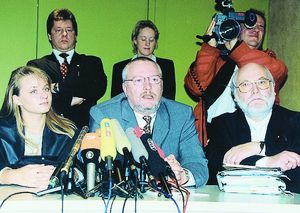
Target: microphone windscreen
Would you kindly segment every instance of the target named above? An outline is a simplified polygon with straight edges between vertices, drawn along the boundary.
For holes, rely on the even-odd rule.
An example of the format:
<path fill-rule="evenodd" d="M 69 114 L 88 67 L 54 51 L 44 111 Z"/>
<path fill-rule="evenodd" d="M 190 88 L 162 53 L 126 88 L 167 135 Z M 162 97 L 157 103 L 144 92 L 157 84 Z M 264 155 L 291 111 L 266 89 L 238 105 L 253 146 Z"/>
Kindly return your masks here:
<path fill-rule="evenodd" d="M 124 155 L 123 150 L 123 148 L 127 148 L 130 153 L 131 149 L 131 145 L 129 140 L 123 129 L 117 119 L 111 119 L 111 120 L 113 127 L 113 132 L 116 145 L 116 148 L 118 152 L 122 155 Z"/>
<path fill-rule="evenodd" d="M 126 134 L 131 144 L 132 152 L 133 157 L 136 162 L 140 163 L 140 157 L 144 156 L 147 160 L 148 158 L 148 153 L 141 140 L 135 135 L 134 130 L 133 128 L 129 128 L 127 129 L 126 130 Z"/>
<path fill-rule="evenodd" d="M 100 146 L 101 142 L 100 139 L 100 135 L 96 133 L 87 133 L 84 137 L 82 142 L 80 150 L 77 155 L 77 157 L 81 162 L 86 163 L 92 162 L 96 163 L 100 161 Z"/>
<path fill-rule="evenodd" d="M 116 148 L 115 141 L 113 135 L 112 123 L 110 119 L 106 118 L 104 118 L 100 123 L 101 131 L 100 129 L 101 135 L 101 145 L 100 143 L 101 157 L 104 161 L 105 159 L 105 158 L 109 156 L 112 157 L 112 161 L 116 156 Z"/>
<path fill-rule="evenodd" d="M 167 166 L 166 162 L 162 159 L 157 151 L 156 147 L 157 147 L 151 137 L 151 134 L 143 134 L 140 139 L 141 139 L 142 142 L 147 151 L 149 156 L 148 161 L 150 170 L 154 177 L 159 178 L 159 176 L 160 174 L 167 175 L 166 166 Z"/>
<path fill-rule="evenodd" d="M 100 150 L 101 139 L 99 134 L 95 133 L 88 133 L 84 136 L 81 146 L 81 150 L 90 149 L 98 149 Z"/>

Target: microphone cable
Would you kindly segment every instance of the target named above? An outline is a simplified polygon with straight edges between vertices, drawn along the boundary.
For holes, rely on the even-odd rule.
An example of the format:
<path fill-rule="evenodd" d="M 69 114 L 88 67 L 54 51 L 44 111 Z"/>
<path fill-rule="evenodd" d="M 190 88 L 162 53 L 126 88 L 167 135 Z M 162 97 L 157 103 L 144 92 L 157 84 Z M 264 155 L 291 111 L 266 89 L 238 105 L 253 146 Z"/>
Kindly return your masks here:
<path fill-rule="evenodd" d="M 178 183 L 177 179 L 175 179 L 175 181 L 168 181 L 174 188 L 178 190 L 182 197 L 183 203 L 183 213 L 187 212 L 186 211 L 187 205 L 189 199 L 190 193 L 188 189 L 183 186 L 180 186 Z M 185 193 L 186 197 L 187 198 L 184 198 L 184 194 L 182 193 Z"/>
<path fill-rule="evenodd" d="M 176 187 L 173 188 L 177 188 L 181 195 L 183 203 L 183 211 L 185 208 L 185 199 L 182 191 L 179 184 L 175 174 L 172 169 L 170 171 L 169 169 L 170 176 L 173 176 L 171 177 L 174 181 L 175 180 Z"/>
<path fill-rule="evenodd" d="M 6 201 L 10 198 L 16 195 L 23 194 L 31 194 L 36 196 L 39 197 L 37 193 L 28 191 L 23 191 L 19 192 L 13 193 L 9 195 L 5 198 L 3 200 L 0 205 L 0 211 Z"/>
<path fill-rule="evenodd" d="M 107 201 L 106 203 L 104 197 L 103 200 L 105 207 L 104 213 L 107 213 L 107 211 L 110 199 L 111 199 L 112 191 L 112 178 L 109 178 L 109 192 L 107 200 Z"/>
<path fill-rule="evenodd" d="M 61 174 L 60 179 L 61 193 L 61 213 L 65 212 L 64 211 L 64 192 L 63 181 L 63 177 Z"/>
<path fill-rule="evenodd" d="M 156 188 L 152 188 L 162 194 L 167 198 L 171 199 L 174 203 L 177 209 L 178 213 L 181 213 L 181 211 L 175 199 L 167 193 L 160 189 L 156 186 L 154 187 Z"/>

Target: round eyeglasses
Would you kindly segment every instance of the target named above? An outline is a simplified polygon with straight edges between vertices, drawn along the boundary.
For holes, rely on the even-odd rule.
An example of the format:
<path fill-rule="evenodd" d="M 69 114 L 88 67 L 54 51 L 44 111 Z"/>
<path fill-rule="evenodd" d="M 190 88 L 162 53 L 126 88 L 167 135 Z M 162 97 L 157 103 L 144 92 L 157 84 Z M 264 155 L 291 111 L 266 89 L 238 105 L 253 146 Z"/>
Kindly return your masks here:
<path fill-rule="evenodd" d="M 236 88 L 238 88 L 241 93 L 246 93 L 252 90 L 254 85 L 255 84 L 260 90 L 264 90 L 269 88 L 272 81 L 268 79 L 259 79 L 259 80 L 252 82 L 248 81 L 244 81 L 239 84 L 238 86 L 233 86 Z"/>

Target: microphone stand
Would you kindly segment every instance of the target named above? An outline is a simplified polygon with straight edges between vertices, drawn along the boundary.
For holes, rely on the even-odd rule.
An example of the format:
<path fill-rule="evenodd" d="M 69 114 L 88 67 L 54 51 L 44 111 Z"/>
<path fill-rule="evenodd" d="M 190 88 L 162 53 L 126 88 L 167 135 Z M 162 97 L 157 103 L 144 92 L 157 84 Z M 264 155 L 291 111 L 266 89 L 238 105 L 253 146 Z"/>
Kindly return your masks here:
<path fill-rule="evenodd" d="M 167 198 L 168 198 L 172 197 L 172 193 L 170 187 L 170 186 L 165 177 L 161 172 L 159 175 L 159 177 L 160 181 L 162 190 L 167 194 L 164 196 Z M 168 195 L 169 197 L 165 196 Z"/>
<path fill-rule="evenodd" d="M 140 175 L 140 189 L 141 193 L 145 193 L 146 192 L 145 188 L 146 180 L 145 165 L 143 164 L 141 164 Z"/>
<path fill-rule="evenodd" d="M 68 195 L 72 194 L 73 190 L 74 192 L 74 187 L 75 185 L 73 176 L 74 172 L 74 168 L 73 165 L 70 169 L 69 173 L 68 174 L 64 189 L 65 190 L 65 194 Z"/>

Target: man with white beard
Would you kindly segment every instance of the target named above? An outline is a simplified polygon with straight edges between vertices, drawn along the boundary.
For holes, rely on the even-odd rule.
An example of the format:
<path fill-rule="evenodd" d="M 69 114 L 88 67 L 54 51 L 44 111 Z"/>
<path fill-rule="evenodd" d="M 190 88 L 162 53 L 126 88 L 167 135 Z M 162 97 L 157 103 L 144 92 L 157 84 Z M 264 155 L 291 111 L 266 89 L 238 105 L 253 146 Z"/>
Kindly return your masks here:
<path fill-rule="evenodd" d="M 274 86 L 274 80 L 271 74 L 267 68 L 261 65 L 253 63 L 249 63 L 244 66 L 233 76 L 232 89 L 233 96 L 238 108 L 234 113 L 227 113 L 217 117 L 212 120 L 212 127 L 209 135 L 211 139 L 205 150 L 208 161 L 209 173 L 209 184 L 216 184 L 216 176 L 217 172 L 223 170 L 222 164 L 247 165 L 254 165 L 262 167 L 273 167 L 280 168 L 291 180 L 286 182 L 288 191 L 300 192 L 300 154 L 300 113 L 292 111 L 274 104 L 275 97 Z"/>

